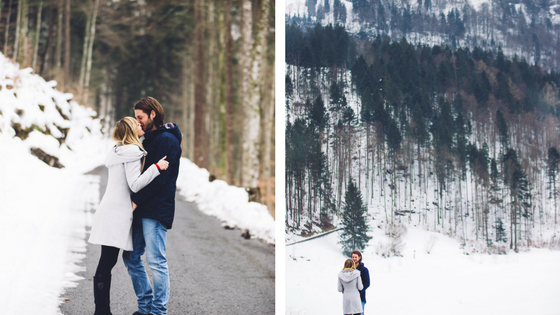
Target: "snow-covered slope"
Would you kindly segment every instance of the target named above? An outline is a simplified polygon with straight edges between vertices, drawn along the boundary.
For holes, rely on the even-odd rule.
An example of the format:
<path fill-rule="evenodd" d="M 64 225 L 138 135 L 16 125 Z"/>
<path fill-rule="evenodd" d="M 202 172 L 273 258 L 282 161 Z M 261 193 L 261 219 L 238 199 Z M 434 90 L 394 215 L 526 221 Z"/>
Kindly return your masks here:
<path fill-rule="evenodd" d="M 72 95 L 55 90 L 56 82 L 47 82 L 39 76 L 32 74 L 30 69 L 22 69 L 0 54 L 0 201 L 0 248 L 3 254 L 0 263 L 0 277 L 5 284 L 0 289 L 0 300 L 5 314 L 59 314 L 58 308 L 64 288 L 77 285 L 76 281 L 80 279 L 75 274 L 82 269 L 77 264 L 84 258 L 86 245 L 85 241 L 87 220 L 84 210 L 91 209 L 99 200 L 98 178 L 82 174 L 87 170 L 101 164 L 110 145 L 109 141 L 103 137 L 100 120 L 94 118 L 95 112 L 70 100 Z M 31 154 L 30 150 L 37 148 L 58 159 L 65 168 L 60 169 L 51 167 Z M 30 131 L 24 141 L 16 136 L 16 129 Z"/>
<path fill-rule="evenodd" d="M 557 297 L 560 293 L 560 268 L 560 252 L 546 249 L 534 249 L 514 255 L 491 255 L 476 253 L 465 255 L 471 249 L 462 247 L 459 241 L 440 234 L 411 226 L 403 237 L 402 257 L 383 258 L 375 253 L 389 240 L 384 234 L 383 226 L 379 220 L 371 223 L 375 228 L 370 245 L 363 253 L 363 260 L 370 273 L 371 285 L 367 292 L 365 313 L 398 315 L 421 314 L 442 315 L 446 314 L 483 315 L 503 314 L 520 315 L 528 314 L 557 315 L 560 309 L 560 301 Z M 342 314 L 342 294 L 337 291 L 337 275 L 347 258 L 338 249 L 339 232 L 321 238 L 286 247 L 286 315 Z M 430 254 L 426 251 L 431 247 Z"/>
<path fill-rule="evenodd" d="M 313 1 L 287 0 L 285 10 L 287 18 L 295 17 L 303 24 L 310 26 L 319 23 L 324 26 L 328 24 L 342 24 L 349 33 L 359 37 L 372 39 L 378 35 L 386 35 L 397 41 L 404 37 L 410 42 L 421 45 L 437 45 L 468 48 L 480 47 L 496 51 L 500 46 L 505 54 L 511 58 L 516 55 L 520 58 L 524 58 L 530 63 L 538 63 L 546 68 L 558 70 L 560 66 L 558 48 L 560 41 L 556 35 L 560 29 L 560 3 L 556 1 L 544 1 L 496 2 L 485 0 L 428 1 L 392 1 L 388 0 L 366 1 L 355 1 L 367 4 L 363 7 L 353 8 L 354 1 L 338 0 L 317 0 Z M 459 16 L 451 18 L 447 15 L 453 10 Z M 336 2 L 340 2 L 340 7 L 334 8 Z M 463 30 L 457 32 L 456 26 Z M 327 2 L 329 7 L 325 8 Z"/>
<path fill-rule="evenodd" d="M 493 1 L 485 0 L 457 0 L 455 1 L 432 1 L 431 8 L 437 13 L 442 12 L 446 13 L 453 8 L 461 8 L 468 5 L 478 11 L 483 10 L 486 6 L 491 7 Z M 302 0 L 285 0 L 285 12 L 287 16 L 309 17 L 308 1 Z M 349 30 L 355 29 L 359 29 L 358 23 L 354 16 L 352 1 L 340 0 L 340 1 L 347 11 L 347 17 L 343 24 L 347 25 Z M 556 1 L 550 1 L 547 12 L 543 12 L 543 18 L 550 18 L 553 24 L 560 24 L 560 4 Z M 399 7 L 403 7 L 407 6 L 412 10 L 416 10 L 423 9 L 418 5 L 425 1 L 403 1 L 391 3 Z M 521 1 L 517 3 L 507 2 L 513 4 L 517 11 L 521 10 L 526 14 L 528 10 L 526 4 Z M 322 24 L 335 23 L 332 15 L 326 15 L 324 20 L 320 21 Z M 326 1 L 322 0 L 315 0 L 315 11 L 324 5 Z M 389 4 L 392 1 L 370 1 L 375 5 L 381 2 Z M 328 0 L 330 7 L 333 7 L 334 0 Z M 311 16 L 312 20 L 315 17 Z"/>
<path fill-rule="evenodd" d="M 393 171 L 394 179 L 384 167 L 383 162 L 388 155 L 387 148 L 366 151 L 367 145 L 367 131 L 361 123 L 355 123 L 350 146 L 353 158 L 348 177 L 353 178 L 359 186 L 368 215 L 377 218 L 383 218 L 387 222 L 403 222 L 411 225 L 417 224 L 432 230 L 436 228 L 443 233 L 452 233 L 456 239 L 478 240 L 484 238 L 480 222 L 480 209 L 486 207 L 490 210 L 488 230 L 489 239 L 496 244 L 496 223 L 498 217 L 504 222 L 510 242 L 509 217 L 499 214 L 510 201 L 505 193 L 492 192 L 490 199 L 495 198 L 501 202 L 492 202 L 475 196 L 481 189 L 471 179 L 475 176 L 471 168 L 467 168 L 465 178 L 460 180 L 452 179 L 448 180 L 441 199 L 438 193 L 438 180 L 435 174 L 438 166 L 434 163 L 435 159 L 430 151 L 422 148 L 419 154 L 429 163 L 418 163 L 418 154 L 412 154 L 414 162 L 406 164 L 407 168 Z M 530 156 L 523 156 L 534 169 L 529 191 L 532 195 L 532 223 L 523 227 L 523 242 L 529 240 L 535 244 L 542 243 L 557 244 L 560 233 L 560 226 L 554 224 L 554 199 L 550 198 L 546 180 L 534 180 L 547 178 L 546 145 L 539 143 L 534 149 L 543 152 L 540 157 Z M 489 156 L 500 160 L 500 145 L 497 138 L 488 137 L 494 120 L 479 122 L 473 121 L 473 133 L 467 140 L 482 148 L 485 142 L 489 147 Z M 306 233 L 319 233 L 324 232 L 317 226 L 320 221 L 318 210 L 309 219 L 306 200 L 304 210 L 301 214 L 302 220 L 299 226 L 292 225 L 286 237 L 288 243 L 301 240 L 300 234 L 304 229 Z M 332 126 L 326 127 L 329 139 L 322 144 L 322 152 L 326 154 L 327 163 L 332 173 L 332 186 L 337 187 L 341 180 L 336 172 L 337 162 L 332 146 L 333 140 Z M 287 113 L 288 120 L 291 124 L 298 118 L 305 118 L 307 114 L 294 105 L 305 103 L 305 95 L 295 91 L 290 109 Z M 343 90 L 349 106 L 355 114 L 361 112 L 361 103 L 350 83 Z M 317 78 L 317 82 L 327 82 L 331 71 L 325 68 L 320 70 Z M 413 214 L 402 216 L 394 213 L 398 210 L 412 210 Z M 326 109 L 330 107 L 329 95 L 325 93 L 322 96 Z M 513 147 L 522 152 L 529 151 L 522 147 L 523 143 L 514 143 Z M 338 121 L 337 112 L 329 111 L 331 122 Z M 340 223 L 339 215 L 333 215 L 332 224 L 338 227 Z M 342 75 L 348 83 L 353 81 L 348 70 Z M 288 66 L 288 73 L 299 73 L 295 66 Z M 334 195 L 343 199 L 343 195 L 335 190 Z M 479 250 L 483 250 L 487 245 L 478 243 Z M 534 131 L 544 135 L 546 128 Z M 322 85 L 321 90 L 329 90 Z M 314 222 L 313 227 L 308 222 Z"/>

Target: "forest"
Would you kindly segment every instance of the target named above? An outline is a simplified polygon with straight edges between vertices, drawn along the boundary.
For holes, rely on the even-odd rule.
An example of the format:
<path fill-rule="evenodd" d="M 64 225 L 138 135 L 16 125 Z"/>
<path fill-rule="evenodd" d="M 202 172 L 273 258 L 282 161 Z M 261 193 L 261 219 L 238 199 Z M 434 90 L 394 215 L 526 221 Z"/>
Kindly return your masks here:
<path fill-rule="evenodd" d="M 304 29 L 313 28 L 316 23 L 323 25 L 338 24 L 354 35 L 362 39 L 379 36 L 388 36 L 393 40 L 399 41 L 403 37 L 414 43 L 449 46 L 453 49 L 469 47 L 473 50 L 476 46 L 490 51 L 501 46 L 507 56 L 517 55 L 524 58 L 530 63 L 537 63 L 550 69 L 560 70 L 560 7 L 557 2 L 546 0 L 527 0 L 511 1 L 497 0 L 477 1 L 455 0 L 451 1 L 437 0 L 392 1 L 387 0 L 307 0 L 303 2 L 294 2 L 287 6 L 287 20 L 295 22 Z"/>
<path fill-rule="evenodd" d="M 319 25 L 303 28 L 293 22 L 286 25 L 286 219 L 287 232 L 303 235 L 333 229 L 342 219 L 345 192 L 355 184 L 362 193 L 367 213 L 390 224 L 403 222 L 421 226 L 461 239 L 481 242 L 489 248 L 508 247 L 516 251 L 522 246 L 543 246 L 557 242 L 552 235 L 558 232 L 558 198 L 560 74 L 518 56 L 506 57 L 500 47 L 494 50 L 433 45 L 415 45 L 403 38 L 398 41 L 381 35 L 368 39 L 350 35 L 341 25 Z"/>
<path fill-rule="evenodd" d="M 225 180 L 228 184 L 250 188 L 256 195 L 256 200 L 266 204 L 274 217 L 274 124 L 275 2 L 268 0 L 218 0 L 214 1 L 140 0 L 126 1 L 114 0 L 1 0 L 0 5 L 0 53 L 48 80 L 56 80 L 58 89 L 73 95 L 73 100 L 96 110 L 109 131 L 118 118 L 133 115 L 132 106 L 143 97 L 151 96 L 160 101 L 166 113 L 165 121 L 177 123 L 184 134 L 183 155 L 210 172 L 213 177 Z"/>

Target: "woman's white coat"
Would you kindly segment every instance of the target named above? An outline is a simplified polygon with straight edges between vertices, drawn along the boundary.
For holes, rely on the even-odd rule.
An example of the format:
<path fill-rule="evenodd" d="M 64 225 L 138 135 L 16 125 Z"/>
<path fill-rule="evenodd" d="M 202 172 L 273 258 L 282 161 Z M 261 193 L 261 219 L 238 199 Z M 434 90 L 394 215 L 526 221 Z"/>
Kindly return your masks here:
<path fill-rule="evenodd" d="M 130 197 L 132 192 L 137 192 L 150 183 L 153 179 L 159 175 L 159 171 L 155 165 L 151 165 L 144 173 L 141 173 L 141 159 L 148 153 L 137 145 L 116 145 L 109 153 L 104 163 L 108 169 L 108 181 L 105 193 L 95 213 L 90 234 L 89 242 L 93 244 L 97 244 L 115 247 L 129 251 L 133 250 L 132 243 L 132 229 L 133 211 Z"/>
<path fill-rule="evenodd" d="M 362 305 L 359 290 L 363 290 L 363 286 L 361 278 L 361 272 L 358 270 L 354 270 L 346 269 L 338 273 L 338 291 L 343 293 L 343 310 L 344 314 L 351 314 L 362 313 Z"/>

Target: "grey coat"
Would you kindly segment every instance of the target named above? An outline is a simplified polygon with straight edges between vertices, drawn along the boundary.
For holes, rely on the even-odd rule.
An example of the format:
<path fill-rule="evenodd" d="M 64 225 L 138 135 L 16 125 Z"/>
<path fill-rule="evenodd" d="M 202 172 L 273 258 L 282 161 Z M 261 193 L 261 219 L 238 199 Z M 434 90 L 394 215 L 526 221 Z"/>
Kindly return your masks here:
<path fill-rule="evenodd" d="M 353 270 L 348 269 L 341 271 L 338 275 L 338 291 L 343 293 L 343 310 L 344 314 L 351 314 L 362 313 L 362 306 L 359 289 L 360 290 L 364 289 L 360 275 L 361 274 L 359 270 Z"/>
<path fill-rule="evenodd" d="M 133 250 L 132 243 L 132 229 L 133 211 L 131 201 L 131 193 L 138 191 L 150 183 L 156 177 L 160 174 L 155 164 L 146 169 L 145 173 L 141 173 L 141 158 L 147 155 L 146 151 L 136 145 L 117 145 L 111 151 L 106 158 L 105 164 L 108 169 L 108 181 L 106 191 L 95 213 L 89 240 L 90 243 L 110 246 L 129 251 Z"/>

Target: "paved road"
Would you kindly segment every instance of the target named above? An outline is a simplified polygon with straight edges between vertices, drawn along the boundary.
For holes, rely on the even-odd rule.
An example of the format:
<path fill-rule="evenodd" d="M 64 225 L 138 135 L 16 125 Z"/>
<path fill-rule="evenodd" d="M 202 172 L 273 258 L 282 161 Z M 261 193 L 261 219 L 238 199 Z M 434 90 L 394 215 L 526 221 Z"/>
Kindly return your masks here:
<path fill-rule="evenodd" d="M 168 314 L 275 314 L 275 284 L 274 247 L 259 240 L 246 240 L 240 236 L 242 231 L 223 229 L 218 219 L 204 215 L 197 209 L 195 204 L 186 202 L 182 197 L 177 196 L 175 220 L 172 229 L 168 231 L 167 255 L 170 272 L 171 291 Z M 76 288 L 67 289 L 63 297 L 70 299 L 59 306 L 63 315 L 94 314 L 92 280 L 100 253 L 100 246 L 88 243 L 86 257 L 83 263 L 87 271 L 78 274 L 84 278 Z M 136 299 L 129 276 L 120 256 L 113 270 L 111 293 L 111 305 L 113 315 L 129 315 L 137 310 Z M 101 176 L 100 196 L 103 196 L 107 179 L 106 167 L 100 167 L 91 172 Z"/>

